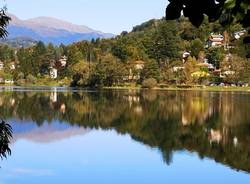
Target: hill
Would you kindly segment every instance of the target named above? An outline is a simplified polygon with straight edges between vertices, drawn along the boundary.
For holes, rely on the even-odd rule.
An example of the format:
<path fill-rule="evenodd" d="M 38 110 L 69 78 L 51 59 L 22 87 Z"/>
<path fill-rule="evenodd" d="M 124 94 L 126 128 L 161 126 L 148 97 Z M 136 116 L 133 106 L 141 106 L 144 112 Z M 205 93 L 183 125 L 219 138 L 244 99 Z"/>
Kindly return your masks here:
<path fill-rule="evenodd" d="M 38 41 L 42 41 L 45 43 L 52 43 L 56 45 L 63 44 L 71 44 L 71 43 L 83 40 L 89 40 L 99 38 L 109 38 L 114 36 L 113 34 L 105 33 L 100 31 L 94 30 L 86 26 L 77 25 L 61 20 L 55 18 L 47 17 L 40 17 L 26 20 L 22 20 L 15 16 L 10 14 L 10 16 L 12 19 L 8 28 L 9 35 L 7 39 L 24 38 L 24 37 Z"/>

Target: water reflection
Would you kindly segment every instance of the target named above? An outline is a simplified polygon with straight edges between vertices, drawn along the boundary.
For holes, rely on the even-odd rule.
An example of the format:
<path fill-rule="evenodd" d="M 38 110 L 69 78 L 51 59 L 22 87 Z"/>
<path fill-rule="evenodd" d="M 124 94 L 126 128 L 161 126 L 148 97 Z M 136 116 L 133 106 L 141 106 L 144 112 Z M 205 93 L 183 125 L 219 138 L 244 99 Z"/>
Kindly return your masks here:
<path fill-rule="evenodd" d="M 201 158 L 207 157 L 226 165 L 234 169 L 250 172 L 250 148 L 249 144 L 250 136 L 250 94 L 246 93 L 224 92 L 225 93 L 211 92 L 199 92 L 187 91 L 179 92 L 173 91 L 155 92 L 123 91 L 83 92 L 59 92 L 56 90 L 45 92 L 2 92 L 0 98 L 0 117 L 14 123 L 12 123 L 14 134 L 14 141 L 21 139 L 31 140 L 35 142 L 43 142 L 48 143 L 73 136 L 86 134 L 92 129 L 113 130 L 123 135 L 128 134 L 136 141 L 160 150 L 162 154 L 163 159 L 167 164 L 171 164 L 174 152 L 184 150 L 191 152 L 197 152 Z"/>

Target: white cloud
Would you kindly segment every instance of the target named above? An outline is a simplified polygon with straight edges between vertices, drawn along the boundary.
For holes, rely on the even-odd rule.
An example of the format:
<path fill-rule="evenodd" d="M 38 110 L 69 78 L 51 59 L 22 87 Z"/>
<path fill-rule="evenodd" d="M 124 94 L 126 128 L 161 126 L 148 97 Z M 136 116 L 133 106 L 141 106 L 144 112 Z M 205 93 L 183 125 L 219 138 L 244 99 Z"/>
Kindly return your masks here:
<path fill-rule="evenodd" d="M 22 168 L 15 168 L 12 172 L 15 174 L 29 175 L 38 176 L 50 176 L 54 175 L 54 172 L 52 170 L 46 169 L 38 169 Z"/>

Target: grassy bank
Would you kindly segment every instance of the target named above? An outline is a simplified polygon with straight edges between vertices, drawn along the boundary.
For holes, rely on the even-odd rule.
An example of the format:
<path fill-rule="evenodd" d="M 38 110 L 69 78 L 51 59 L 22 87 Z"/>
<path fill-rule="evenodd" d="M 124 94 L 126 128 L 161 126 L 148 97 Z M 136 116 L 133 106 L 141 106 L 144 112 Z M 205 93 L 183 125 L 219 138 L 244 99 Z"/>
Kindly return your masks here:
<path fill-rule="evenodd" d="M 165 90 L 182 91 L 237 91 L 250 92 L 250 87 L 241 87 L 235 86 L 237 87 L 225 86 L 197 86 L 183 87 L 173 86 L 169 86 L 167 87 L 157 87 L 150 89 L 145 89 L 146 90 Z M 114 86 L 110 87 L 104 87 L 104 89 L 113 89 L 130 90 L 137 90 L 144 89 L 144 88 L 140 87 L 142 86 Z"/>

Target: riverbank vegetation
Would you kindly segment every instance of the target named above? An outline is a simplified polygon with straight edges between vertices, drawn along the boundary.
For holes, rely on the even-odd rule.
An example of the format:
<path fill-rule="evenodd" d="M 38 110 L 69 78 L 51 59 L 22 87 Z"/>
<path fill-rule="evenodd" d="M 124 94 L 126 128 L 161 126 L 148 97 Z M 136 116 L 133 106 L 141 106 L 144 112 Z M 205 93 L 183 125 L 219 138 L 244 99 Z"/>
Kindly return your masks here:
<path fill-rule="evenodd" d="M 233 24 L 230 28 L 223 28 L 218 22 L 210 23 L 206 19 L 200 28 L 196 28 L 185 18 L 182 17 L 175 21 L 155 20 L 151 20 L 135 27 L 131 32 L 123 32 L 115 38 L 109 39 L 97 39 L 90 42 L 84 41 L 72 44 L 67 46 L 63 45 L 56 46 L 51 44 L 46 45 L 39 41 L 35 46 L 27 48 L 12 48 L 6 45 L 0 45 L 0 82 L 9 84 L 24 85 L 53 85 L 86 87 L 145 86 L 149 88 L 160 86 L 185 86 L 204 85 L 215 86 L 219 85 L 242 86 L 248 86 L 250 81 L 250 63 L 246 56 L 250 54 L 250 49 L 243 42 L 245 30 L 238 24 Z"/>

